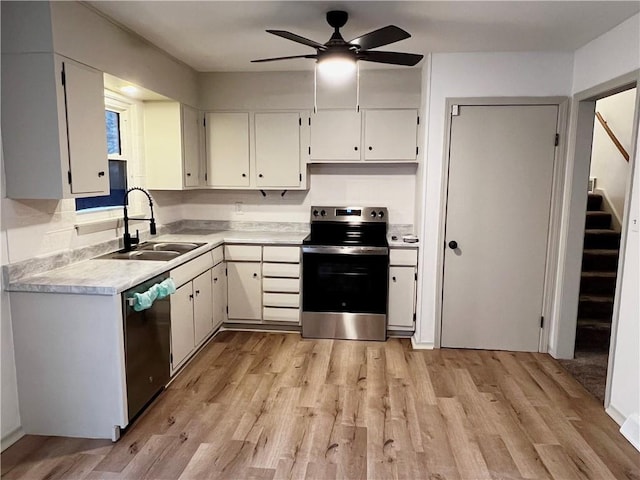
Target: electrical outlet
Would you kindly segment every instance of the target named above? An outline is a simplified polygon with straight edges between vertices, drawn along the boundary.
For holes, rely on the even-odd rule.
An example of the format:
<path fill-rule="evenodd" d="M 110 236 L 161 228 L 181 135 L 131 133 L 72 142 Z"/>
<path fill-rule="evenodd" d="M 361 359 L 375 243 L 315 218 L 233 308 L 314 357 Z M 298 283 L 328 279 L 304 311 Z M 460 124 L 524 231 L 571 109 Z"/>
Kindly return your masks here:
<path fill-rule="evenodd" d="M 243 203 L 241 202 L 235 202 L 235 213 L 238 215 L 242 215 L 244 212 Z"/>

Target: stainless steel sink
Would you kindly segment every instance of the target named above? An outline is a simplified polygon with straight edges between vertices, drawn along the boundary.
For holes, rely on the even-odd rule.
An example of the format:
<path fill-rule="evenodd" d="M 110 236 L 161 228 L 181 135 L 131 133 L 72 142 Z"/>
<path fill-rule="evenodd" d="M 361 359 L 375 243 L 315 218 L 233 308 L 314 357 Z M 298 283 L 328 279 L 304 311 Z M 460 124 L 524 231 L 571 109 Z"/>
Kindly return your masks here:
<path fill-rule="evenodd" d="M 142 260 L 157 261 L 168 261 L 197 248 L 205 244 L 204 243 L 182 242 L 144 242 L 131 251 L 118 251 L 96 257 L 100 259 Z"/>

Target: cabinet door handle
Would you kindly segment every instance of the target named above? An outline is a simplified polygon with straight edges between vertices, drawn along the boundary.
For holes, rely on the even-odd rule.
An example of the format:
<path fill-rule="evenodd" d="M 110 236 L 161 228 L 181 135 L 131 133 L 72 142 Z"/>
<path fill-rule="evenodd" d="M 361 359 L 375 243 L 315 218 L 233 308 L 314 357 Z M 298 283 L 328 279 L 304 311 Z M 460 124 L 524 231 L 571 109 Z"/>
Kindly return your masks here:
<path fill-rule="evenodd" d="M 191 173 L 188 173 L 186 174 L 188 178 L 189 177 L 191 176 Z"/>
<path fill-rule="evenodd" d="M 243 172 L 242 177 L 246 177 L 246 174 L 244 173 Z"/>
<path fill-rule="evenodd" d="M 98 173 L 98 177 L 104 177 L 105 175 L 105 171 L 99 171 Z"/>
<path fill-rule="evenodd" d="M 263 174 L 259 174 L 258 177 L 261 178 L 263 177 Z"/>
<path fill-rule="evenodd" d="M 195 292 L 196 296 L 200 294 L 200 290 L 196 290 Z"/>
<path fill-rule="evenodd" d="M 257 278 L 258 274 L 257 276 L 257 273 L 253 273 L 253 277 L 256 278 Z"/>
<path fill-rule="evenodd" d="M 355 151 L 358 151 L 358 147 L 356 145 L 354 148 Z"/>
<path fill-rule="evenodd" d="M 393 277 L 392 278 L 393 282 L 396 282 L 397 280 L 395 276 Z"/>
<path fill-rule="evenodd" d="M 368 147 L 369 151 L 372 151 L 374 149 L 372 148 L 374 147 L 370 146 Z"/>
<path fill-rule="evenodd" d="M 216 276 L 213 280 L 215 284 L 218 280 L 218 279 Z"/>
<path fill-rule="evenodd" d="M 190 301 L 191 300 L 194 298 L 193 294 L 190 294 L 189 297 Z"/>

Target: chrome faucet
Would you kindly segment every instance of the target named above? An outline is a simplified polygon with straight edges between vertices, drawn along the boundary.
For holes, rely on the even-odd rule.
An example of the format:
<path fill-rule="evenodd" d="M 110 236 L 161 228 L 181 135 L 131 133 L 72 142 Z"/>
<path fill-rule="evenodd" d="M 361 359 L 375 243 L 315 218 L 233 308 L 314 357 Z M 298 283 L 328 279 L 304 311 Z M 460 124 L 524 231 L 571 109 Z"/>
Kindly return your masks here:
<path fill-rule="evenodd" d="M 140 220 L 150 221 L 150 235 L 156 235 L 156 226 L 153 211 L 153 200 L 149 193 L 145 190 L 139 187 L 133 187 L 128 189 L 123 198 L 124 214 L 124 234 L 123 238 L 124 242 L 124 250 L 128 251 L 132 250 L 133 246 L 138 244 L 140 240 L 138 230 L 136 230 L 136 236 L 132 237 L 129 232 L 129 226 L 128 224 L 129 220 L 127 208 L 128 202 L 128 194 L 135 190 L 138 190 L 144 193 L 147 197 L 149 201 L 149 205 L 151 214 L 151 218 L 136 219 Z"/>

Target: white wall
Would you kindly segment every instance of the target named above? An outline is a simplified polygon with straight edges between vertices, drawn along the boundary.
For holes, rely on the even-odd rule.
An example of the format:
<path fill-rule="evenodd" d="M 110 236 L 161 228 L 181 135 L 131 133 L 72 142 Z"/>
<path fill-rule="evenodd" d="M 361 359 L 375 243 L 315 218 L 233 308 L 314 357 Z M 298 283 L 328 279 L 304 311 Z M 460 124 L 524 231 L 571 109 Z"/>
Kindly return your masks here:
<path fill-rule="evenodd" d="M 393 224 L 413 224 L 414 216 L 415 181 L 415 165 L 371 166 L 373 165 L 353 166 L 311 165 L 310 170 L 310 191 L 288 191 L 283 198 L 280 191 L 267 191 L 267 197 L 263 197 L 259 191 L 208 191 L 204 190 L 183 192 L 183 215 L 184 219 L 286 222 L 309 222 L 310 205 L 363 205 L 388 207 L 389 211 L 389 221 Z M 240 215 L 236 210 L 236 202 L 241 202 L 243 211 Z"/>
<path fill-rule="evenodd" d="M 573 72 L 573 83 L 572 92 L 577 93 L 627 73 L 636 69 L 640 58 L 640 14 L 636 14 L 621 24 L 575 51 L 575 60 Z"/>
<path fill-rule="evenodd" d="M 625 196 L 630 170 L 629 162 L 622 155 L 597 119 L 595 119 L 590 172 L 590 177 L 597 178 L 596 188 L 604 190 L 617 218 L 621 220 L 623 216 Z M 636 88 L 596 101 L 596 111 L 601 114 L 627 152 L 631 152 L 632 133 Z"/>
<path fill-rule="evenodd" d="M 426 193 L 421 235 L 424 259 L 421 266 L 422 286 L 418 328 L 415 342 L 426 345 L 432 345 L 435 339 L 436 319 L 436 300 L 440 294 L 438 287 L 438 256 L 442 246 L 440 242 L 440 213 L 443 209 L 442 195 L 443 191 L 442 179 L 445 166 L 444 148 L 446 118 L 445 105 L 447 98 L 463 97 L 568 96 L 571 90 L 572 53 L 481 53 L 431 54 L 431 79 L 427 85 L 429 102 L 428 127 L 425 146 L 427 150 L 427 168 L 422 187 Z"/>
<path fill-rule="evenodd" d="M 631 187 L 632 195 L 626 223 L 631 225 L 635 222 L 635 227 L 629 229 L 623 254 L 624 258 L 622 277 L 618 278 L 619 302 L 619 311 L 611 376 L 610 400 L 609 411 L 616 420 L 620 422 L 640 410 L 640 314 L 638 304 L 639 278 L 640 262 L 638 258 L 639 246 L 637 227 L 639 212 L 640 168 L 638 168 L 640 146 L 636 144 L 635 158 L 630 159 L 636 165 Z M 640 68 L 640 14 L 638 14 L 576 51 L 573 78 L 573 93 L 575 94 L 631 72 L 637 72 Z M 636 98 L 636 110 L 639 105 Z"/>

